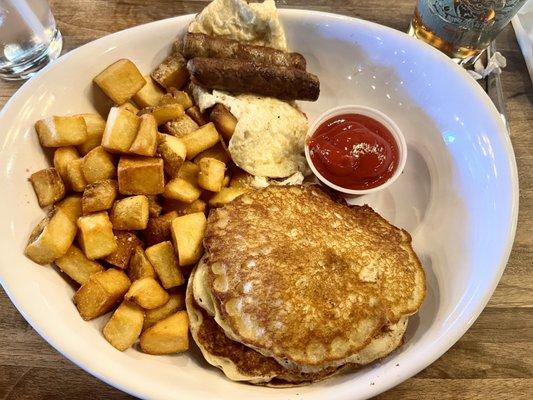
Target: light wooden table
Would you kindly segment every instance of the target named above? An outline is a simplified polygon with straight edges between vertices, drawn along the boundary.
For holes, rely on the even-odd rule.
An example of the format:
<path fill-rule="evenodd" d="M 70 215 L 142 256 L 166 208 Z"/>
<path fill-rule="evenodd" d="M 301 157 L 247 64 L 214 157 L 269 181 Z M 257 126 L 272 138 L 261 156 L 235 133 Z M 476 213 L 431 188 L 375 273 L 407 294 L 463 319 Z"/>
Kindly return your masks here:
<path fill-rule="evenodd" d="M 507 57 L 508 65 L 503 74 L 503 87 L 508 109 L 513 143 L 517 159 L 520 183 L 520 208 L 518 229 L 514 246 L 506 271 L 488 306 L 464 337 L 434 364 L 394 389 L 378 397 L 380 399 L 533 399 L 533 159 L 533 91 L 526 67 L 510 25 L 498 38 L 498 48 Z M 2 291 L 0 297 L 0 399 L 121 399 L 130 397 L 92 377 L 67 360 L 46 343 L 25 321 Z M 65 52 L 110 33 L 140 24 L 177 15 L 198 12 L 208 1 L 82 0 L 52 0 L 51 4 L 65 41 Z M 406 30 L 415 5 L 416 0 L 377 0 L 357 1 L 298 0 L 294 1 L 277 1 L 280 7 L 303 8 L 334 12 L 366 19 L 401 30 Z M 0 107 L 4 104 L 21 84 L 0 82 Z"/>

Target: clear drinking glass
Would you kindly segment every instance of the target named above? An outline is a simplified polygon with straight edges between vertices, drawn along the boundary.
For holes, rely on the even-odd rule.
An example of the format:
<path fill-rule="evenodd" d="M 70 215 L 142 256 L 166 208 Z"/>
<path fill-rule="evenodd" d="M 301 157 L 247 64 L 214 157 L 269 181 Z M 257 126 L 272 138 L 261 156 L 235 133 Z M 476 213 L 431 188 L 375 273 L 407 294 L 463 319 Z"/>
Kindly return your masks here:
<path fill-rule="evenodd" d="M 468 64 L 474 61 L 507 24 L 527 0 L 418 0 L 409 31 L 410 34 L 430 44 L 462 64 Z"/>
<path fill-rule="evenodd" d="M 47 0 L 0 0 L 0 78 L 8 80 L 16 80 L 29 78 L 51 61 L 58 57 L 62 48 L 62 38 L 52 14 Z"/>

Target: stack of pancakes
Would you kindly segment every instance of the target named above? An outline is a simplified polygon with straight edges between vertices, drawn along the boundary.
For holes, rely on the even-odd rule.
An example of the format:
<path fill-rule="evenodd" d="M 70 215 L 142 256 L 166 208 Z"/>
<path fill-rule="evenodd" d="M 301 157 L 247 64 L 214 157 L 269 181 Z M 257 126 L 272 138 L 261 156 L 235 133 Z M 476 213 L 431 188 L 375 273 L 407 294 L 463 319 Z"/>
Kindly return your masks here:
<path fill-rule="evenodd" d="M 205 254 L 191 275 L 187 290 L 187 307 L 192 335 L 208 362 L 221 369 L 230 379 L 268 385 L 294 385 L 313 382 L 331 376 L 347 365 L 365 365 L 386 356 L 402 344 L 409 316 L 417 312 L 425 296 L 425 273 L 412 247 L 409 234 L 393 226 L 368 207 L 349 206 L 328 194 L 316 185 L 302 186 L 270 187 L 243 195 L 224 207 L 211 212 L 204 242 Z"/>

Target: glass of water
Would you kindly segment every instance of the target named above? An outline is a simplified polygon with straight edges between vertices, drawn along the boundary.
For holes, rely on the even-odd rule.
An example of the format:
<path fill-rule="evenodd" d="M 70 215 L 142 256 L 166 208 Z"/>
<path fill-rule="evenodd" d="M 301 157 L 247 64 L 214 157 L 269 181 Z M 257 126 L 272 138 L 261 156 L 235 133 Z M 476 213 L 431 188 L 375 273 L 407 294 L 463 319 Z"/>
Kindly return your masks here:
<path fill-rule="evenodd" d="M 473 62 L 508 23 L 527 0 L 418 0 L 409 33 L 414 36 L 430 44 L 443 52 L 461 64 L 467 65 Z"/>
<path fill-rule="evenodd" d="M 30 77 L 50 62 L 58 57 L 62 48 L 62 38 L 52 14 L 47 0 L 0 0 L 0 78 L 7 80 L 15 80 L 26 79 Z"/>

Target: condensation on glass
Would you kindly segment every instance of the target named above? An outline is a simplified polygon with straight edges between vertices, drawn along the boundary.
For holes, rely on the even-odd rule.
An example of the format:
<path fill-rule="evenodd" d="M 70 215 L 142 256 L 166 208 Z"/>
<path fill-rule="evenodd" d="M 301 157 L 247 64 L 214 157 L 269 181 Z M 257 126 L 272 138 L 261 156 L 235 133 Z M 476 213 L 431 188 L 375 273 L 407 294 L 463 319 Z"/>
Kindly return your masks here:
<path fill-rule="evenodd" d="M 47 0 L 0 0 L 0 78 L 10 80 L 25 79 L 31 76 L 51 61 L 59 56 L 62 46 L 62 39 Z"/>

